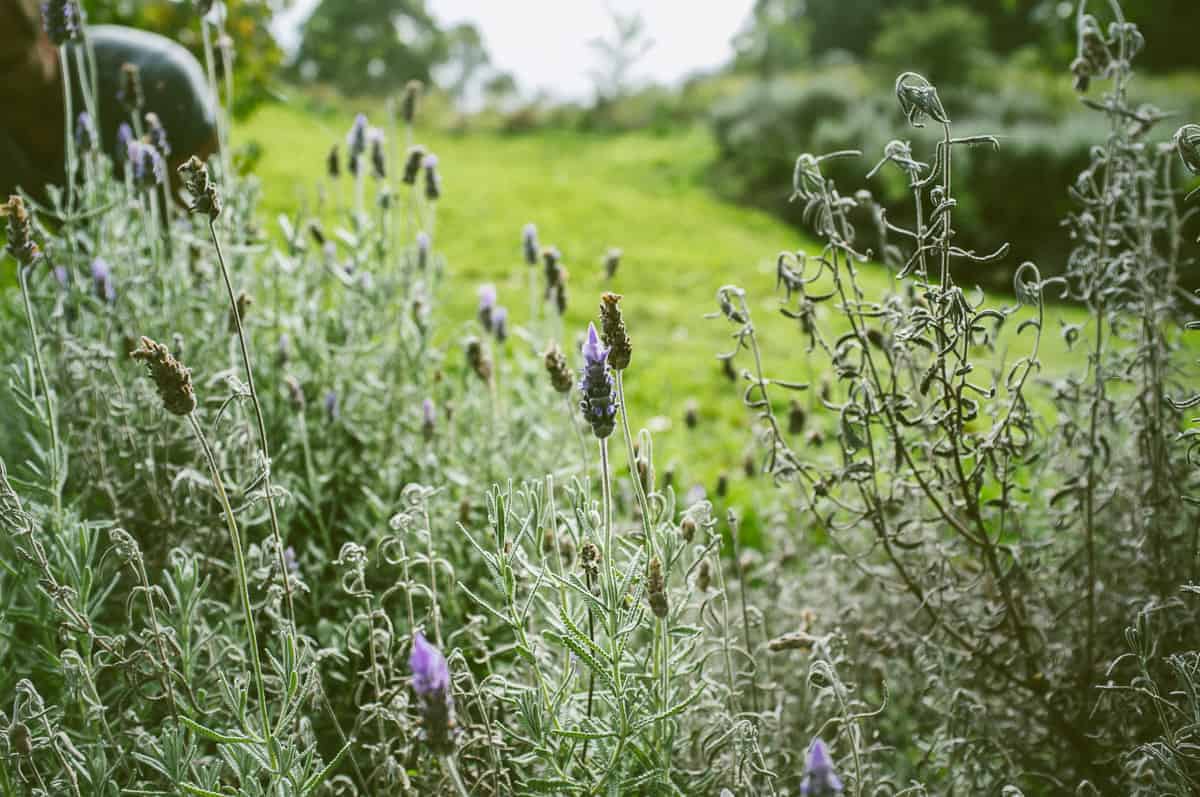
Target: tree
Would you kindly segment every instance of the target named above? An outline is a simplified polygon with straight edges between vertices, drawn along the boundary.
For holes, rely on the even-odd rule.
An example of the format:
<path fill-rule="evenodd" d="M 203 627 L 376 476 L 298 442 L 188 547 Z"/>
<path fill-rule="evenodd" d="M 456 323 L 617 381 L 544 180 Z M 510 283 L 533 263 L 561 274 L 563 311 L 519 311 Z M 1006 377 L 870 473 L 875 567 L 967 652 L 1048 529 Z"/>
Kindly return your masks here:
<path fill-rule="evenodd" d="M 615 100 L 625 95 L 631 89 L 631 74 L 634 67 L 654 46 L 654 41 L 646 32 L 644 19 L 640 13 L 622 14 L 609 7 L 609 14 L 614 29 L 610 38 L 596 37 L 589 41 L 589 46 L 597 55 L 602 64 L 589 72 L 596 87 L 598 106 Z"/>
<path fill-rule="evenodd" d="M 425 0 L 322 0 L 303 27 L 301 44 L 296 61 L 298 68 L 310 73 L 315 65 L 315 78 L 331 82 L 348 94 L 381 93 L 398 88 L 412 78 L 430 82 L 433 67 L 444 60 L 447 54 L 447 39 L 427 10 Z"/>

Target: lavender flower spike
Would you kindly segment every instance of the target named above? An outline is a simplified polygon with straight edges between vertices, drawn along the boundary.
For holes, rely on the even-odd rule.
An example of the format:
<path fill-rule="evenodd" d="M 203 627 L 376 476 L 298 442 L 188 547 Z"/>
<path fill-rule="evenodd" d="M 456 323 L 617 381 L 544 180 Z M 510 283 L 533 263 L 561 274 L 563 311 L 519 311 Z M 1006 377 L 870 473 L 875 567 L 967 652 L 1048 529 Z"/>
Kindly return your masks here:
<path fill-rule="evenodd" d="M 41 4 L 44 27 L 48 37 L 55 46 L 60 46 L 71 40 L 79 39 L 81 32 L 81 15 L 78 3 L 74 0 L 50 0 Z"/>
<path fill-rule="evenodd" d="M 442 653 L 426 640 L 422 632 L 418 630 L 414 635 L 409 664 L 412 674 L 412 687 L 418 698 L 418 705 L 422 718 L 424 737 L 436 753 L 445 754 L 453 751 L 453 700 L 448 665 Z"/>
<path fill-rule="evenodd" d="M 75 130 L 75 137 L 76 145 L 80 152 L 88 152 L 96 148 L 97 138 L 94 125 L 90 116 L 87 112 L 82 112 L 77 115 Z"/>
<path fill-rule="evenodd" d="M 95 291 L 97 297 L 111 304 L 116 299 L 115 287 L 111 275 L 110 265 L 102 257 L 96 257 L 91 264 L 91 274 Z"/>
<path fill-rule="evenodd" d="M 842 792 L 843 788 L 842 782 L 834 770 L 827 746 L 819 737 L 812 742 L 807 755 L 804 771 L 804 776 L 800 787 L 802 797 L 831 797 Z"/>
<path fill-rule="evenodd" d="M 478 315 L 481 324 L 485 330 L 491 331 L 493 327 L 493 313 L 497 299 L 497 292 L 494 284 L 485 284 L 479 288 L 478 293 L 479 300 Z"/>
<path fill-rule="evenodd" d="M 427 269 L 431 243 L 430 236 L 425 231 L 421 231 L 416 235 L 417 253 L 417 264 L 419 269 L 423 271 Z"/>
<path fill-rule="evenodd" d="M 607 438 L 614 430 L 617 405 L 613 391 L 613 380 L 608 368 L 607 359 L 610 350 L 604 347 L 593 323 L 589 323 L 587 338 L 581 349 L 585 361 L 580 384 L 580 389 L 583 394 L 580 407 L 595 436 L 601 439 Z"/>
<path fill-rule="evenodd" d="M 439 160 L 437 155 L 430 153 L 423 158 L 423 164 L 425 171 L 425 192 L 426 198 L 430 201 L 435 201 L 439 199 L 441 195 L 441 182 L 438 167 Z"/>
<path fill-rule="evenodd" d="M 503 343 L 507 338 L 507 320 L 508 312 L 506 308 L 502 306 L 498 306 L 492 312 L 492 331 L 498 342 Z"/>
<path fill-rule="evenodd" d="M 522 240 L 523 252 L 526 263 L 531 266 L 537 265 L 540 248 L 538 242 L 537 228 L 535 224 L 530 221 L 523 229 Z"/>
<path fill-rule="evenodd" d="M 152 145 L 136 140 L 131 140 L 128 145 L 127 153 L 129 166 L 135 187 L 148 188 L 161 184 L 165 181 L 166 166 L 163 157 Z"/>
<path fill-rule="evenodd" d="M 436 418 L 435 406 L 431 398 L 426 397 L 422 403 L 422 432 L 426 442 L 434 437 Z"/>

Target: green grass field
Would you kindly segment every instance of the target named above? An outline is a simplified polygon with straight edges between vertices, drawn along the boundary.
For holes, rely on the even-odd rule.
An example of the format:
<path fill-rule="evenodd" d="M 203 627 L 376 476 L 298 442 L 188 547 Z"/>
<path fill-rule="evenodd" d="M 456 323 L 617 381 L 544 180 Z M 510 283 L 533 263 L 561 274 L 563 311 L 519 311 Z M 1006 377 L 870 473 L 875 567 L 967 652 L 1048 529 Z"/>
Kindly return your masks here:
<path fill-rule="evenodd" d="M 521 228 L 528 221 L 537 223 L 542 244 L 559 246 L 569 272 L 570 302 L 563 345 L 574 349 L 575 338 L 595 315 L 602 291 L 620 292 L 636 354 L 626 379 L 634 424 L 654 431 L 657 469 L 674 464 L 682 486 L 700 483 L 711 491 L 720 472 L 729 472 L 732 497 L 757 495 L 738 466 L 751 449 L 751 415 L 739 401 L 741 389 L 723 375 L 715 354 L 732 346 L 728 321 L 702 317 L 715 309 L 717 288 L 735 282 L 747 291 L 766 356 L 768 376 L 819 381 L 821 361 L 810 364 L 794 322 L 780 316 L 775 290 L 774 258 L 781 250 L 818 249 L 814 243 L 769 214 L 720 201 L 706 186 L 704 172 L 716 152 L 705 129 L 701 128 L 664 135 L 640 133 L 604 136 L 555 131 L 512 136 L 489 133 L 418 132 L 415 140 L 440 155 L 445 194 L 438 208 L 435 246 L 447 259 L 451 280 L 442 301 L 452 318 L 443 328 L 460 322 L 464 332 L 475 315 L 477 285 L 494 281 L 515 328 L 530 319 L 528 273 L 519 253 Z M 350 178 L 330 187 L 324 175 L 326 153 L 350 125 L 350 115 L 321 115 L 282 105 L 262 107 L 239 131 L 242 141 L 255 138 L 265 150 L 256 170 L 263 182 L 264 222 L 317 204 L 318 185 L 325 183 L 326 205 L 350 201 Z M 1076 310 L 1056 309 L 1048 320 L 1043 352 L 1047 373 L 1069 356 L 1057 332 L 1060 320 L 1083 320 Z M 868 296 L 882 296 L 889 279 L 883 268 L 867 266 L 861 278 Z M 604 280 L 602 255 L 614 245 L 626 253 L 614 281 Z M 699 425 L 686 429 L 682 411 L 690 399 L 699 406 Z M 1017 341 L 1007 359 L 1026 353 L 1029 337 Z M 807 405 L 815 401 L 815 391 L 796 394 Z M 517 333 L 508 345 L 530 345 Z M 820 310 L 829 320 L 833 307 Z M 742 356 L 738 369 L 751 364 Z"/>

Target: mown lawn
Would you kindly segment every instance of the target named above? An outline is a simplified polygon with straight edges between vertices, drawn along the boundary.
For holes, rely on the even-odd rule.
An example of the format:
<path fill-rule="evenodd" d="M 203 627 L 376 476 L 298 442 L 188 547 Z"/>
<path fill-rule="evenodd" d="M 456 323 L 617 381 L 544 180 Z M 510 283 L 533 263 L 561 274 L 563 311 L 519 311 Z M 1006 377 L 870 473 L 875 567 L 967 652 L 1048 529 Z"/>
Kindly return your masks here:
<path fill-rule="evenodd" d="M 703 317 L 716 309 L 715 293 L 722 284 L 736 283 L 748 292 L 766 356 L 768 375 L 819 382 L 823 360 L 810 361 L 795 322 L 781 317 L 775 290 L 774 259 L 781 250 L 816 249 L 812 241 L 768 214 L 722 202 L 707 188 L 703 174 L 715 151 L 704 128 L 661 135 L 637 133 L 606 136 L 554 131 L 517 135 L 417 131 L 416 141 L 439 154 L 445 194 L 438 208 L 435 247 L 447 258 L 450 278 L 440 300 L 451 317 L 441 327 L 466 331 L 475 315 L 477 285 L 494 281 L 516 327 L 529 323 L 528 272 L 520 257 L 520 230 L 528 220 L 537 223 L 542 243 L 559 247 L 570 274 L 565 348 L 596 314 L 600 294 L 607 289 L 620 292 L 636 354 L 626 379 L 634 424 L 653 430 L 658 472 L 673 464 L 682 487 L 700 482 L 711 492 L 720 472 L 728 472 L 732 498 L 758 496 L 739 466 L 751 449 L 750 414 L 739 402 L 742 385 L 734 386 L 723 374 L 714 354 L 731 346 L 729 323 Z M 279 212 L 294 213 L 298 202 L 315 207 L 319 184 L 325 184 L 326 205 L 350 201 L 349 177 L 330 187 L 325 176 L 325 156 L 331 144 L 342 141 L 350 116 L 312 113 L 281 104 L 264 107 L 238 129 L 242 142 L 255 138 L 264 149 L 257 171 L 263 182 L 264 220 L 272 225 Z M 1058 332 L 1060 321 L 1082 321 L 1078 311 L 1060 308 L 1050 312 L 1042 354 L 1049 373 L 1070 358 Z M 884 269 L 868 265 L 861 274 L 867 296 L 881 296 L 889 281 Z M 602 255 L 614 245 L 626 253 L 614 281 L 604 280 Z M 689 400 L 699 408 L 699 424 L 688 430 L 682 419 Z M 1001 354 L 1007 361 L 1028 351 L 1029 335 Z M 515 334 L 509 346 L 530 345 L 526 336 Z M 815 391 L 797 394 L 806 405 L 815 402 Z M 833 306 L 822 306 L 822 317 L 829 320 Z"/>

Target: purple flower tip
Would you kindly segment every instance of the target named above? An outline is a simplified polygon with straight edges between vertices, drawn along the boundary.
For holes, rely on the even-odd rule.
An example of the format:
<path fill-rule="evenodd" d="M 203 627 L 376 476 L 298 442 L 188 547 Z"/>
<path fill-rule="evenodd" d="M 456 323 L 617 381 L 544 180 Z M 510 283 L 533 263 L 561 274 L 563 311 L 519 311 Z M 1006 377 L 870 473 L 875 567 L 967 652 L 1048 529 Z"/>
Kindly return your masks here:
<path fill-rule="evenodd" d="M 479 300 L 479 310 L 490 309 L 494 307 L 497 299 L 497 290 L 493 284 L 485 284 L 479 288 L 478 292 Z"/>
<path fill-rule="evenodd" d="M 426 252 L 430 249 L 431 241 L 430 236 L 424 231 L 420 231 L 416 237 L 416 241 L 418 248 Z"/>
<path fill-rule="evenodd" d="M 91 264 L 91 272 L 93 279 L 99 280 L 106 279 L 110 276 L 110 268 L 106 260 L 100 257 L 96 257 Z"/>
<path fill-rule="evenodd" d="M 54 276 L 56 280 L 62 288 L 67 288 L 69 281 L 69 271 L 62 265 L 54 267 Z"/>
<path fill-rule="evenodd" d="M 494 309 L 492 315 L 493 325 L 496 327 L 501 327 L 506 323 L 508 311 L 505 307 L 499 306 Z"/>
<path fill-rule="evenodd" d="M 589 322 L 587 338 L 581 349 L 583 355 L 587 364 L 593 364 L 604 363 L 610 350 L 602 345 L 599 335 L 593 323 Z"/>
<path fill-rule="evenodd" d="M 439 693 L 445 694 L 449 692 L 450 678 L 448 667 L 443 654 L 434 646 L 428 642 L 420 630 L 414 636 L 412 650 L 409 661 L 409 665 L 413 676 L 413 690 L 420 696 L 424 697 Z"/>
<path fill-rule="evenodd" d="M 439 160 L 437 154 L 429 153 L 424 156 L 423 164 L 427 170 L 434 170 L 437 168 Z"/>
<path fill-rule="evenodd" d="M 426 425 L 432 426 L 435 422 L 435 406 L 431 398 L 425 398 L 422 403 L 423 420 Z"/>
<path fill-rule="evenodd" d="M 827 797 L 840 793 L 843 789 L 843 783 L 835 772 L 826 744 L 819 738 L 815 738 L 812 743 L 807 754 L 804 771 L 804 777 L 801 784 L 801 794 L 805 797 Z"/>

